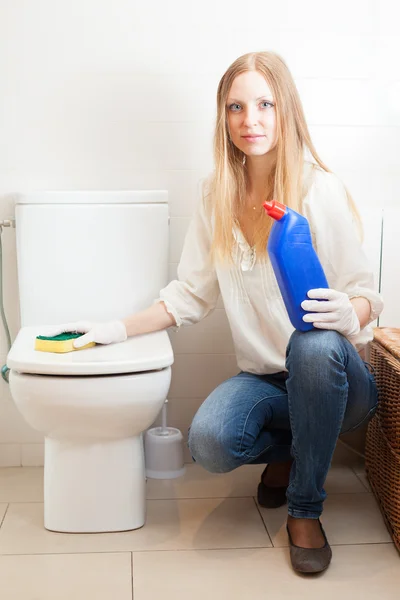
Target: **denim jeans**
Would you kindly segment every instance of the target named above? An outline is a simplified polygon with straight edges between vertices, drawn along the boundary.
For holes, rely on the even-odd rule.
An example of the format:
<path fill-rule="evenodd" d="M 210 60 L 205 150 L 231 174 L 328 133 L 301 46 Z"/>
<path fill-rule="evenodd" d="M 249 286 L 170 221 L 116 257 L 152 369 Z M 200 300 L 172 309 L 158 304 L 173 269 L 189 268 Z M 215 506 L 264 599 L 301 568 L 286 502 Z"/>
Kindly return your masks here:
<path fill-rule="evenodd" d="M 339 435 L 355 429 L 370 419 L 376 410 L 378 395 L 374 377 L 351 343 L 336 331 L 314 329 L 308 332 L 295 331 L 290 338 L 286 353 L 286 371 L 270 375 L 258 375 L 242 372 L 219 385 L 206 399 L 198 410 L 189 429 L 188 445 L 194 460 L 210 472 L 228 472 L 242 465 L 281 462 L 293 459 L 287 495 L 289 514 L 294 517 L 316 519 L 321 515 L 326 494 L 323 487 Z"/>

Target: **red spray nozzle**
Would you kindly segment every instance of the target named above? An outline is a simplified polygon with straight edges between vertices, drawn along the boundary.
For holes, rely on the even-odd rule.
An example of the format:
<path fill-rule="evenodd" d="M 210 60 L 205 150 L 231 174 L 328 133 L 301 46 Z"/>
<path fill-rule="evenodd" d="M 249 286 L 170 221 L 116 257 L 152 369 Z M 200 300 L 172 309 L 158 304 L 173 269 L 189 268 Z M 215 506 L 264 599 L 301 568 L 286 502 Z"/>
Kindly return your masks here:
<path fill-rule="evenodd" d="M 276 220 L 280 220 L 284 215 L 286 211 L 286 206 L 278 201 L 273 200 L 271 201 L 267 201 L 263 203 L 263 207 L 264 207 L 268 215 Z"/>

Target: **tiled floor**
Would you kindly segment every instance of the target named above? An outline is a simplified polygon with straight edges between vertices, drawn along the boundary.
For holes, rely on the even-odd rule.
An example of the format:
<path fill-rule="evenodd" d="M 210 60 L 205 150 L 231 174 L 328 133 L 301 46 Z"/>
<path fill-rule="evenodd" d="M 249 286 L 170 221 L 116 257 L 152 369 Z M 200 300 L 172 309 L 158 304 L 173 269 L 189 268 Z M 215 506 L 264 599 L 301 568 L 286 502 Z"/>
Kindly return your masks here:
<path fill-rule="evenodd" d="M 285 532 L 286 507 L 274 510 L 263 509 L 257 505 L 254 496 L 263 466 L 247 466 L 223 475 L 209 474 L 197 465 L 190 464 L 184 477 L 172 481 L 147 480 L 148 511 L 146 527 L 132 532 L 109 534 L 59 534 L 46 531 L 43 526 L 43 470 L 39 468 L 0 468 L 0 600 L 187 600 L 248 600 L 252 599 L 287 600 L 292 598 L 308 600 L 393 600 L 399 598 L 400 580 L 400 557 L 393 545 L 362 470 L 336 465 L 330 471 L 325 488 L 328 494 L 322 521 L 333 550 L 333 561 L 326 573 L 310 577 L 297 575 L 290 567 L 287 536 Z"/>

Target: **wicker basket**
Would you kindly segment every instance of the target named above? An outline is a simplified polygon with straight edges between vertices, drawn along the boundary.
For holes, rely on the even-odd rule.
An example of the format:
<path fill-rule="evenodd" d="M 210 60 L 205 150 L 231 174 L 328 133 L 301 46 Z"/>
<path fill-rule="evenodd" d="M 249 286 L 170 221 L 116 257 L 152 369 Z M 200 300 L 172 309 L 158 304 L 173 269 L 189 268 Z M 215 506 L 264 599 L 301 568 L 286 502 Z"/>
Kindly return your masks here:
<path fill-rule="evenodd" d="M 385 521 L 397 548 L 400 552 L 400 329 L 384 328 L 376 328 L 370 350 L 370 361 L 375 370 L 375 375 L 379 392 L 379 402 L 377 412 L 368 425 L 366 441 L 366 470 L 368 479 L 379 505 Z"/>

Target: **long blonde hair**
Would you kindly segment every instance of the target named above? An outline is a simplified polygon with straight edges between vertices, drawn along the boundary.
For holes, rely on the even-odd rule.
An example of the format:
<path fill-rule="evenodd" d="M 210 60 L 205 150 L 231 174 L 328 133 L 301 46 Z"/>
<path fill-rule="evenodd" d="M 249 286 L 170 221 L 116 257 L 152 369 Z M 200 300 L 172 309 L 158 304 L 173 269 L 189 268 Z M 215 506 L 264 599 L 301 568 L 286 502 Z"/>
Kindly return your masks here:
<path fill-rule="evenodd" d="M 233 62 L 220 80 L 217 92 L 217 113 L 214 137 L 214 157 L 215 169 L 204 190 L 209 207 L 213 214 L 214 226 L 211 256 L 213 260 L 232 260 L 233 230 L 238 212 L 244 207 L 247 187 L 247 171 L 244 162 L 244 153 L 235 146 L 231 140 L 228 132 L 226 102 L 232 84 L 236 76 L 247 71 L 255 70 L 262 74 L 271 90 L 275 104 L 277 128 L 276 161 L 271 173 L 269 189 L 269 197 L 283 203 L 301 214 L 303 201 L 308 190 L 303 177 L 305 151 L 309 152 L 317 165 L 326 172 L 331 172 L 319 157 L 312 142 L 297 89 L 292 76 L 284 60 L 278 55 L 272 52 L 256 52 L 243 55 Z M 268 238 L 273 222 L 266 214 L 262 214 L 255 228 L 255 246 L 258 257 L 266 257 Z M 346 190 L 350 207 L 360 232 L 362 232 L 361 220 L 354 201 Z"/>

